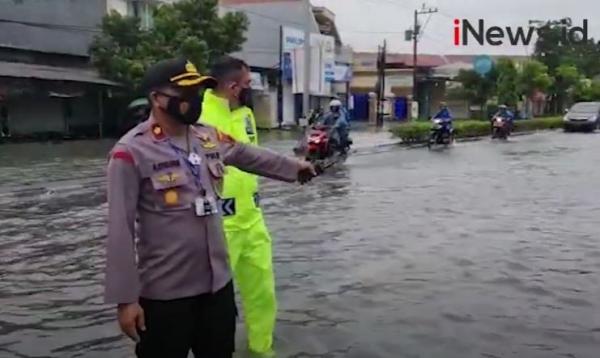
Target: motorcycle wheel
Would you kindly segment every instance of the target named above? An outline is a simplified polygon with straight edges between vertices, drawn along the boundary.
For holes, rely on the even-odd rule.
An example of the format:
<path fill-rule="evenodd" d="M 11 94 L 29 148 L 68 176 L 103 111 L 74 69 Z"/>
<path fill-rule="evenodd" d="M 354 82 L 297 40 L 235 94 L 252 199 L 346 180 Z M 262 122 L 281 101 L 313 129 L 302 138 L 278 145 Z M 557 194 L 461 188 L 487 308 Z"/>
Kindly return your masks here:
<path fill-rule="evenodd" d="M 430 150 L 437 141 L 437 134 L 438 133 L 435 132 L 431 133 L 427 142 L 427 146 Z"/>

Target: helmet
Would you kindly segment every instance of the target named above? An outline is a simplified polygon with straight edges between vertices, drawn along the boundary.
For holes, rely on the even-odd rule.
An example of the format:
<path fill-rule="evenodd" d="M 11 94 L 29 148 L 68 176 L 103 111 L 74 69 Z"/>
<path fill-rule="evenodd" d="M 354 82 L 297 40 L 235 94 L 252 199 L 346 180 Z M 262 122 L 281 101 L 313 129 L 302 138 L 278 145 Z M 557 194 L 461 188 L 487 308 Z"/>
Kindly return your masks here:
<path fill-rule="evenodd" d="M 332 99 L 334 100 L 330 101 L 329 106 L 332 107 L 340 107 L 342 106 L 342 102 L 341 101 L 337 99 Z"/>
<path fill-rule="evenodd" d="M 500 109 L 507 109 L 507 106 L 504 104 L 502 104 L 497 107 Z"/>

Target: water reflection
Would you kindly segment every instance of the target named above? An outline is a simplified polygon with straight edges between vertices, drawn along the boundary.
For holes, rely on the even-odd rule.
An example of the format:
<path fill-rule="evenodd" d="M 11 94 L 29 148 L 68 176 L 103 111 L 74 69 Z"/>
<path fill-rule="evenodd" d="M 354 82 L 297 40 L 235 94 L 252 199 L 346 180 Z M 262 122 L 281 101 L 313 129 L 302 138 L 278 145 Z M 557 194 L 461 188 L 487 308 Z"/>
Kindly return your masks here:
<path fill-rule="evenodd" d="M 390 150 L 377 153 L 361 153 L 313 183 L 301 188 L 268 181 L 264 183 L 264 204 L 274 240 L 280 311 L 276 340 L 280 357 L 528 357 L 596 357 L 600 343 L 599 289 L 600 251 L 596 223 L 600 213 L 600 157 L 596 156 L 600 146 L 595 136 L 571 136 L 555 133 L 516 138 L 507 144 L 483 142 L 459 144 L 450 151 Z M 1 147 L 0 194 L 0 357 L 131 357 L 131 344 L 117 332 L 114 309 L 101 304 L 105 205 L 102 175 L 110 142 L 78 142 L 59 145 L 31 144 Z M 293 139 L 271 141 L 272 148 L 286 151 Z"/>

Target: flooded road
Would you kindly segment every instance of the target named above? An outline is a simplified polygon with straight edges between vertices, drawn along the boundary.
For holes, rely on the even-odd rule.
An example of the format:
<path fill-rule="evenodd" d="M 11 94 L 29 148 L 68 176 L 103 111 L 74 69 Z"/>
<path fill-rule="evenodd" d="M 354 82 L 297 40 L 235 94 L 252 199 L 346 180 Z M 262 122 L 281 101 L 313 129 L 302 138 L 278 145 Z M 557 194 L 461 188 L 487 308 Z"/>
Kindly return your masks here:
<path fill-rule="evenodd" d="M 303 188 L 270 182 L 263 184 L 264 206 L 275 243 L 275 256 L 280 308 L 276 342 L 279 357 L 309 357 L 538 358 L 566 357 L 598 358 L 600 344 L 600 135 L 573 135 L 546 133 L 514 138 L 511 143 L 472 142 L 460 144 L 448 151 L 390 148 L 375 153 L 364 150 L 351 157 L 347 163 Z M 132 346 L 117 330 L 114 308 L 102 305 L 102 277 L 106 206 L 103 188 L 103 171 L 110 142 L 75 142 L 58 145 L 40 144 L 3 145 L 0 152 L 0 357 L 132 357 Z M 277 141 L 268 144 L 283 151 L 294 141 Z M 239 336 L 238 349 L 243 347 L 244 338 Z"/>

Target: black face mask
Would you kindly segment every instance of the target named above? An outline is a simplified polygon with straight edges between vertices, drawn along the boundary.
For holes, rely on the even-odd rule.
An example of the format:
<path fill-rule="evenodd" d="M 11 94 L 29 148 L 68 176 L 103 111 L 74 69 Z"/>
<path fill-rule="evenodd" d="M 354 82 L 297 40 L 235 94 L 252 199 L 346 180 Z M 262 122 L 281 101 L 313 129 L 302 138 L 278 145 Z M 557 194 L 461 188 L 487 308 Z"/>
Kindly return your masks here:
<path fill-rule="evenodd" d="M 239 94 L 239 103 L 241 106 L 245 106 L 251 108 L 253 107 L 252 98 L 251 88 L 242 88 Z"/>
<path fill-rule="evenodd" d="M 165 109 L 166 113 L 167 113 L 179 122 L 188 125 L 193 124 L 197 122 L 202 112 L 202 101 L 203 93 L 201 94 L 182 98 L 176 97 L 169 97 L 167 108 Z M 183 102 L 187 102 L 189 105 L 188 109 L 186 113 L 180 113 L 180 104 Z"/>

